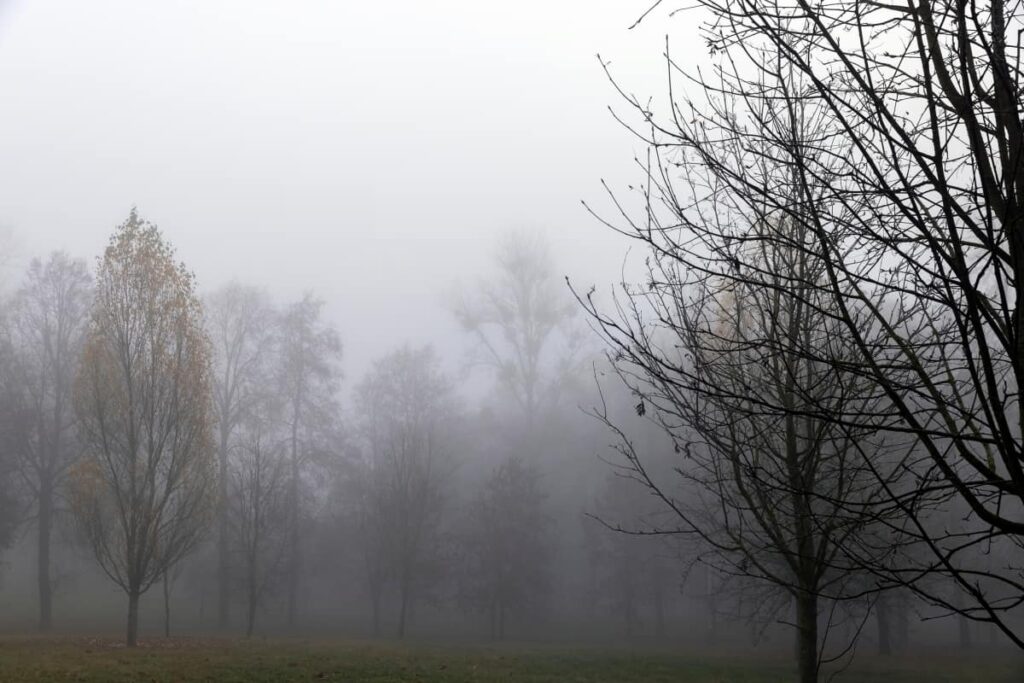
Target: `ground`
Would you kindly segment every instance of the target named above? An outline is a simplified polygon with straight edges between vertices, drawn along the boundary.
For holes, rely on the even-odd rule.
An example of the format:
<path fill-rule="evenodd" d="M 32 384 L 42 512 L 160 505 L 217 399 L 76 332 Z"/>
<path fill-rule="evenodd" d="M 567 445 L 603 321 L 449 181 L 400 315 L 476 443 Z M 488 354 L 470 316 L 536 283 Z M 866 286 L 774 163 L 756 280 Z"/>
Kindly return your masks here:
<path fill-rule="evenodd" d="M 662 652 L 629 653 L 605 648 L 560 648 L 507 644 L 492 646 L 451 646 L 343 641 L 234 640 L 187 638 L 144 640 L 136 650 L 129 651 L 113 638 L 6 638 L 0 639 L 0 681 L 15 683 L 26 681 L 196 682 L 367 681 L 373 683 L 402 682 L 520 681 L 530 683 L 573 681 L 629 683 L 635 681 L 698 683 L 723 683 L 727 682 L 770 683 L 794 680 L 783 659 L 758 659 L 701 653 L 673 654 Z M 932 656 L 867 662 L 841 676 L 838 681 L 949 682 L 958 681 L 984 683 L 1024 680 L 1024 669 L 1004 657 L 967 657 L 937 654 Z"/>

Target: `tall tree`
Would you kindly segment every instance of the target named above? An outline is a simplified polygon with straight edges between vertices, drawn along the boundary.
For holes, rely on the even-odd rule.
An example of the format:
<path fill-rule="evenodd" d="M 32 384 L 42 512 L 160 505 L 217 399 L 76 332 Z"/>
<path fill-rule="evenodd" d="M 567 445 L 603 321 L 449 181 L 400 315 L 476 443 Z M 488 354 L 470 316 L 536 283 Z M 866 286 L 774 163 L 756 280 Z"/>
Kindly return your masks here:
<path fill-rule="evenodd" d="M 405 347 L 377 361 L 370 373 L 357 388 L 357 401 L 367 445 L 367 480 L 376 489 L 365 501 L 371 505 L 365 512 L 379 517 L 367 521 L 367 527 L 379 532 L 385 543 L 386 575 L 397 583 L 399 602 L 397 635 L 404 637 L 409 612 L 416 600 L 423 597 L 436 559 L 441 518 L 446 498 L 446 484 L 451 471 L 452 425 L 454 407 L 451 385 L 440 370 L 437 356 L 430 347 L 415 349 Z"/>
<path fill-rule="evenodd" d="M 933 474 L 893 500 L 910 519 L 902 535 L 926 552 L 908 554 L 887 580 L 905 584 L 934 605 L 998 627 L 1021 648 L 1024 638 L 1003 615 L 1020 604 L 1024 589 L 1017 562 L 1008 569 L 993 568 L 977 549 L 990 542 L 997 552 L 1018 553 L 1024 538 L 1024 407 L 1019 396 L 1024 374 L 1024 241 L 1020 240 L 1024 209 L 1024 106 L 1020 90 L 1024 56 L 1016 46 L 1024 23 L 1024 12 L 1017 3 L 927 0 L 905 3 L 818 3 L 807 0 L 700 0 L 710 15 L 704 33 L 712 50 L 725 56 L 713 82 L 692 73 L 704 102 L 656 116 L 646 102 L 630 98 L 652 140 L 651 208 L 662 200 L 681 216 L 687 204 L 702 206 L 710 225 L 723 223 L 712 201 L 728 196 L 733 204 L 774 207 L 805 226 L 826 272 L 819 288 L 833 298 L 833 314 L 859 353 L 845 368 L 867 377 L 891 403 L 890 411 L 844 416 L 845 421 L 914 436 Z M 800 107 L 814 107 L 816 132 L 797 145 L 782 144 L 773 130 L 780 113 Z M 923 515 L 937 495 L 956 496 L 971 510 L 965 528 L 952 532 Z M 766 184 L 756 169 L 767 157 L 786 166 L 803 194 L 795 203 L 790 187 Z M 675 182 L 677 162 L 703 168 L 702 195 L 695 196 Z M 781 76 L 800 74 L 800 88 L 790 88 Z"/>
<path fill-rule="evenodd" d="M 288 431 L 289 466 L 290 470 L 287 514 L 289 546 L 287 574 L 287 607 L 289 625 L 294 624 L 299 600 L 299 584 L 302 567 L 302 500 L 301 496 L 304 465 L 311 454 L 317 430 L 329 429 L 338 412 L 337 394 L 340 377 L 339 363 L 342 347 L 338 333 L 322 319 L 323 302 L 307 293 L 302 299 L 286 308 L 282 317 L 278 385 L 285 404 L 284 413 Z"/>
<path fill-rule="evenodd" d="M 482 355 L 480 361 L 494 371 L 500 387 L 523 412 L 529 429 L 540 412 L 554 406 L 567 380 L 572 376 L 581 338 L 570 324 L 577 310 L 555 271 L 548 244 L 538 235 L 522 232 L 511 232 L 503 238 L 495 255 L 496 277 L 491 281 L 482 283 L 459 301 L 454 313 L 462 326 L 475 337 Z"/>
<path fill-rule="evenodd" d="M 272 423 L 255 416 L 248 420 L 240 444 L 240 452 L 232 469 L 231 515 L 235 532 L 233 539 L 241 559 L 241 575 L 246 603 L 246 637 L 253 635 L 258 612 L 267 598 L 278 586 L 283 574 L 287 548 L 288 467 L 284 455 L 286 442 Z"/>
<path fill-rule="evenodd" d="M 610 344 L 618 373 L 639 398 L 638 413 L 650 412 L 686 457 L 676 464 L 671 477 L 659 474 L 617 427 L 625 474 L 645 485 L 673 514 L 673 521 L 633 531 L 698 536 L 710 550 L 705 559 L 724 573 L 746 576 L 783 591 L 792 600 L 800 681 L 817 682 L 828 632 L 819 630 L 824 600 L 848 600 L 864 591 L 858 572 L 844 570 L 845 549 L 859 535 L 870 535 L 882 514 L 878 502 L 884 487 L 872 474 L 881 468 L 881 444 L 871 429 L 849 427 L 820 413 L 836 416 L 877 412 L 882 405 L 862 377 L 842 370 L 858 352 L 840 333 L 831 301 L 818 284 L 825 278 L 824 265 L 813 255 L 813 236 L 801 223 L 767 213 L 747 215 L 747 224 L 729 226 L 742 240 L 736 248 L 758 279 L 745 279 L 725 269 L 712 277 L 680 267 L 680 262 L 698 258 L 685 238 L 676 239 L 673 229 L 649 262 L 651 287 L 626 289 L 629 303 L 615 319 L 599 315 L 592 303 L 589 309 Z M 610 426 L 605 410 L 597 413 Z"/>
<path fill-rule="evenodd" d="M 213 344 L 213 390 L 218 442 L 218 477 L 220 506 L 218 512 L 218 624 L 222 629 L 229 623 L 230 591 L 229 486 L 229 454 L 236 429 L 260 398 L 272 389 L 270 372 L 276 338 L 276 315 L 266 294 L 257 288 L 231 283 L 208 296 L 206 302 L 207 329 Z"/>
<path fill-rule="evenodd" d="M 15 294 L 11 309 L 11 330 L 14 357 L 9 365 L 8 387 L 17 398 L 22 438 L 18 440 L 17 456 L 18 468 L 34 509 L 36 524 L 38 606 L 40 631 L 49 631 L 52 621 L 53 579 L 51 569 L 51 540 L 65 473 L 80 449 L 74 426 L 73 385 L 88 323 L 92 281 L 84 261 L 72 259 L 62 252 L 55 252 L 44 262 L 36 258 L 30 264 L 24 282 Z"/>
<path fill-rule="evenodd" d="M 128 596 L 126 641 L 129 648 L 137 645 L 139 597 L 198 544 L 206 531 L 216 505 L 216 470 L 213 444 L 209 342 L 202 327 L 202 309 L 194 290 L 193 278 L 154 225 L 143 221 L 133 209 L 126 221 L 117 227 L 99 264 L 91 320 L 75 391 L 75 401 L 85 452 L 73 469 L 71 495 L 77 521 L 101 568 Z"/>

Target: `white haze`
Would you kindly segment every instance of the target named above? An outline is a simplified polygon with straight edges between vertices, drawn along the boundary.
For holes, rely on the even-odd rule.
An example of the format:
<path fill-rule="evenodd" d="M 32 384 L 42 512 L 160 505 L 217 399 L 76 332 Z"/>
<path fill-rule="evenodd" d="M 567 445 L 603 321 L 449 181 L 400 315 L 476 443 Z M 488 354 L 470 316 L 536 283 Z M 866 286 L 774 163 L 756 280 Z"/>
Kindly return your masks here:
<path fill-rule="evenodd" d="M 619 276 L 624 245 L 585 212 L 580 200 L 602 202 L 602 177 L 618 188 L 638 179 L 632 156 L 645 148 L 614 121 L 607 108 L 622 103 L 601 70 L 596 54 L 612 61 L 616 75 L 636 93 L 655 94 L 665 90 L 664 39 L 655 27 L 626 30 L 647 6 L 648 0 L 554 0 L 513 3 L 443 0 L 254 2 L 203 0 L 165 2 L 50 0 L 0 2 L 0 225 L 15 234 L 19 263 L 57 247 L 92 260 L 132 205 L 163 229 L 206 292 L 231 279 L 264 286 L 278 299 L 291 299 L 310 289 L 323 298 L 345 345 L 345 375 L 359 377 L 370 358 L 404 341 L 431 341 L 451 360 L 465 349 L 445 306 L 445 294 L 458 282 L 471 283 L 485 272 L 497 235 L 513 227 L 542 231 L 553 245 L 559 269 L 581 283 L 611 284 Z M 703 53 L 691 21 L 676 22 L 672 41 L 677 60 Z"/>

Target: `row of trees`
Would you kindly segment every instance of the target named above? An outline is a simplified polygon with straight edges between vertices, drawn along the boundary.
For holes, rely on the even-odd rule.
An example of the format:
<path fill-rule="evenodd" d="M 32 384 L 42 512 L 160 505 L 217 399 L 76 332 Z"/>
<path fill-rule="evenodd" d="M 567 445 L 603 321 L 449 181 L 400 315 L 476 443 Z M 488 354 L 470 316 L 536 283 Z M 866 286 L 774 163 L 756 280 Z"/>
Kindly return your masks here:
<path fill-rule="evenodd" d="M 584 293 L 579 297 L 612 349 L 611 363 L 681 456 L 673 474 L 654 471 L 648 454 L 604 411 L 596 412 L 618 435 L 621 468 L 659 499 L 665 517 L 632 531 L 696 539 L 695 552 L 720 575 L 749 577 L 781 592 L 797 636 L 801 681 L 817 681 L 823 663 L 850 650 L 849 642 L 829 652 L 829 628 L 843 607 L 866 599 L 879 601 L 879 633 L 888 633 L 887 606 L 910 591 L 937 609 L 996 626 L 1011 642 L 1024 646 L 1018 620 L 1024 589 L 1020 555 L 1024 504 L 1021 384 L 1024 370 L 1021 226 L 1022 172 L 1021 55 L 1014 42 L 1022 23 L 1018 5 L 923 0 L 904 4 L 757 0 L 702 1 L 706 41 L 716 62 L 713 78 L 666 55 L 672 88 L 664 113 L 621 90 L 638 123 L 631 129 L 649 144 L 637 213 L 618 197 L 619 218 L 606 224 L 642 243 L 650 254 L 644 286 L 624 285 L 611 308 Z M 689 83 L 687 102 L 675 100 L 679 78 Z"/>
<path fill-rule="evenodd" d="M 162 582 L 168 633 L 173 586 L 187 564 L 214 555 L 218 624 L 230 626 L 233 606 L 240 606 L 249 635 L 269 602 L 283 602 L 290 625 L 300 613 L 308 562 L 323 562 L 324 552 L 308 552 L 313 537 L 344 548 L 345 563 L 356 558 L 377 631 L 385 605 L 395 604 L 398 636 L 417 606 L 444 593 L 464 609 L 486 617 L 493 637 L 504 637 L 508 616 L 540 608 L 552 582 L 557 532 L 545 481 L 543 430 L 577 375 L 580 342 L 544 245 L 533 237 L 515 235 L 499 249 L 499 279 L 457 302 L 455 314 L 475 340 L 473 361 L 483 361 L 496 372 L 494 403 L 477 415 L 467 412 L 430 347 L 403 347 L 379 359 L 352 392 L 353 406 L 342 421 L 339 334 L 324 319 L 322 302 L 309 295 L 281 309 L 261 289 L 232 283 L 200 299 L 192 276 L 157 229 L 133 212 L 114 232 L 93 279 L 85 263 L 59 253 L 31 265 L 23 283 L 5 308 L 3 356 L 4 443 L 12 476 L 4 478 L 4 542 L 10 542 L 17 520 L 36 530 L 40 629 L 51 628 L 56 577 L 50 558 L 57 532 L 89 549 L 100 568 L 128 597 L 127 643 L 137 643 L 140 598 Z"/>

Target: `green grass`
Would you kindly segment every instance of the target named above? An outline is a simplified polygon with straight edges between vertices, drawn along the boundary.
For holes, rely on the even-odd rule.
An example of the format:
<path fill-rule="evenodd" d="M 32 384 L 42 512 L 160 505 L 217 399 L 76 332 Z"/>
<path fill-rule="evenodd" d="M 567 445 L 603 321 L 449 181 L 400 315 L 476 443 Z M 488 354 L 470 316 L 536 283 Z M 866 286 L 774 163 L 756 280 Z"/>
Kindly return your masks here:
<path fill-rule="evenodd" d="M 794 680 L 793 673 L 783 660 L 696 654 L 634 653 L 587 648 L 521 647 L 512 645 L 467 647 L 411 645 L 349 641 L 251 641 L 183 638 L 147 640 L 131 652 L 112 639 L 82 638 L 0 638 L 0 681 L 15 683 L 23 681 L 182 682 L 204 681 L 233 682 L 330 681 L 407 682 L 515 681 L 529 683 L 573 681 L 629 683 L 636 681 L 700 683 L 771 683 Z M 930 657 L 866 662 L 839 679 L 849 681 L 937 682 L 942 681 L 985 682 L 1023 680 L 1023 670 L 1006 660 Z"/>

